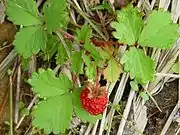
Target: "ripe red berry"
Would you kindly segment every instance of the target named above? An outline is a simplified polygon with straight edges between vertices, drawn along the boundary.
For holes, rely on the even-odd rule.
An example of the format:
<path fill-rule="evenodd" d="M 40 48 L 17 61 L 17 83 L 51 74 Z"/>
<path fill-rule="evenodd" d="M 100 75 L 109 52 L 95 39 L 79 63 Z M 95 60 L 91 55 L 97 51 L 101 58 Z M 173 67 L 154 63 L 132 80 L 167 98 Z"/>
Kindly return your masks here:
<path fill-rule="evenodd" d="M 103 113 L 103 112 L 105 109 L 108 101 L 108 97 L 105 87 L 99 87 L 96 91 L 96 88 L 94 87 L 87 87 L 83 89 L 80 95 L 80 97 L 81 103 L 84 109 L 88 112 L 93 115 L 97 115 Z"/>

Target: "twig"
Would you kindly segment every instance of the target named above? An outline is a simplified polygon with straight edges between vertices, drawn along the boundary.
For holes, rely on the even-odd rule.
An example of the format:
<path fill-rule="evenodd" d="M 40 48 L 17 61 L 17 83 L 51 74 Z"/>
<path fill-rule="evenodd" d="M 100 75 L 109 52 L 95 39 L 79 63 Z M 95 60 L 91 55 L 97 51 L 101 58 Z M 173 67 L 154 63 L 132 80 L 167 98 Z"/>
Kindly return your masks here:
<path fill-rule="evenodd" d="M 76 10 L 83 18 L 87 21 L 98 34 L 105 40 L 106 40 L 106 38 L 103 33 L 102 33 L 100 29 L 98 29 L 96 25 L 93 24 L 91 20 L 87 17 L 85 13 L 75 6 L 74 3 L 73 4 L 70 0 L 69 2 Z"/>
<path fill-rule="evenodd" d="M 29 111 L 37 100 L 38 98 L 37 94 L 32 100 L 28 107 L 27 108 Z M 24 114 L 20 119 L 18 123 L 15 128 L 17 130 L 21 124 L 24 119 L 26 115 Z"/>
<path fill-rule="evenodd" d="M 62 34 L 60 32 L 62 31 L 60 30 L 61 31 L 57 30 L 56 32 L 64 47 L 69 58 L 71 57 L 71 55 L 67 45 L 63 38 Z M 81 87 L 81 85 L 79 77 L 77 77 L 77 82 L 79 87 Z"/>
<path fill-rule="evenodd" d="M 101 120 L 99 132 L 99 135 L 102 135 L 103 133 L 106 122 L 107 109 L 107 107 L 103 113 L 103 116 Z M 115 83 L 109 83 L 107 84 L 108 88 L 108 91 L 107 89 L 108 93 L 108 99 L 110 95 L 113 90 L 113 89 L 115 85 Z"/>
<path fill-rule="evenodd" d="M 175 135 L 179 135 L 180 131 L 180 127 L 179 127 L 176 133 L 175 134 Z"/>
<path fill-rule="evenodd" d="M 83 3 L 86 10 L 87 11 L 89 12 L 89 9 L 87 4 L 87 0 L 83 0 Z"/>
<path fill-rule="evenodd" d="M 122 135 L 123 133 L 124 128 L 126 123 L 127 118 L 129 114 L 132 102 L 133 98 L 134 98 L 135 92 L 134 90 L 131 90 L 129 95 L 127 103 L 123 113 L 123 117 L 126 119 L 122 119 L 118 129 L 117 135 Z"/>
<path fill-rule="evenodd" d="M 178 101 L 178 102 L 171 113 L 163 128 L 160 135 L 165 135 L 173 120 L 173 118 L 177 112 L 180 107 L 180 98 L 178 97 L 179 98 Z M 179 87 L 180 85 L 180 78 L 179 80 Z M 178 92 L 179 90 L 179 94 L 180 92 L 180 86 Z M 178 95 L 180 96 L 180 94 Z"/>
<path fill-rule="evenodd" d="M 162 111 L 164 111 L 169 108 L 172 107 L 176 106 L 175 105 L 174 103 L 173 105 L 169 105 L 163 108 L 162 107 Z M 148 119 L 160 112 L 159 110 L 156 111 L 152 113 L 152 114 L 148 116 Z"/>
<path fill-rule="evenodd" d="M 122 119 L 123 119 L 127 122 L 128 126 L 133 127 L 136 132 L 138 132 L 139 135 L 143 135 L 143 133 L 141 133 L 141 132 L 134 124 L 133 126 L 133 121 L 131 121 L 127 119 L 121 114 L 119 110 L 116 109 L 117 112 L 121 118 Z"/>
<path fill-rule="evenodd" d="M 15 112 L 14 119 L 15 124 L 17 124 L 19 116 L 19 101 L 20 91 L 21 77 L 21 63 L 18 67 L 17 80 L 16 96 L 15 101 L 15 107 L 14 114 Z"/>
<path fill-rule="evenodd" d="M 96 131 L 98 126 L 99 120 L 97 120 L 97 121 L 93 128 L 91 135 L 96 135 Z"/>
<path fill-rule="evenodd" d="M 0 116 L 2 116 L 3 108 L 5 107 L 9 94 L 9 90 L 7 90 L 4 95 L 2 99 L 3 99 L 2 103 L 0 105 Z"/>
<path fill-rule="evenodd" d="M 54 72 L 57 73 L 61 66 L 60 64 L 58 65 L 54 68 Z"/>
<path fill-rule="evenodd" d="M 9 90 L 10 96 L 10 135 L 13 135 L 13 87 L 12 89 L 13 85 L 12 80 L 12 76 L 11 74 L 9 81 L 10 86 Z"/>
<path fill-rule="evenodd" d="M 77 1 L 75 0 L 73 0 L 75 4 L 78 8 L 81 12 L 82 10 Z"/>
<path fill-rule="evenodd" d="M 10 44 L 5 46 L 1 48 L 0 47 L 0 51 L 1 51 L 12 46 L 12 44 Z"/>
<path fill-rule="evenodd" d="M 179 108 L 179 101 L 174 108 L 168 119 L 165 124 L 165 125 L 162 130 L 160 135 L 165 135 L 167 131 L 173 120 L 173 118 L 178 110 Z"/>
<path fill-rule="evenodd" d="M 89 124 L 87 128 L 85 133 L 83 134 L 85 135 L 89 135 L 90 132 L 93 126 L 93 124 Z"/>
<path fill-rule="evenodd" d="M 150 93 L 150 92 L 146 90 L 146 91 L 150 98 L 154 103 L 160 112 L 162 112 L 162 111 L 158 104 L 151 94 Z"/>
<path fill-rule="evenodd" d="M 116 93 L 113 103 L 113 105 L 117 105 L 121 99 L 123 95 L 126 84 L 129 77 L 129 74 L 125 73 L 124 73 L 121 78 L 121 80 Z M 106 122 L 110 128 L 108 128 L 108 130 L 106 134 L 109 135 L 110 133 L 110 131 L 112 123 L 113 118 L 115 111 L 114 107 L 113 106 L 108 114 L 107 119 L 106 117 Z"/>
<path fill-rule="evenodd" d="M 29 64 L 29 71 L 28 71 L 30 75 L 34 72 L 36 71 L 36 57 L 34 56 L 32 56 L 30 61 Z M 38 97 L 36 95 L 32 100 L 27 108 L 29 110 L 32 108 L 33 104 L 37 101 Z M 20 119 L 15 128 L 17 130 L 21 124 L 24 119 L 26 115 L 24 114 Z"/>
<path fill-rule="evenodd" d="M 38 0 L 37 3 L 37 7 L 39 7 L 44 0 Z"/>
<path fill-rule="evenodd" d="M 7 72 L 7 70 L 11 64 L 12 64 L 15 59 L 17 55 L 18 54 L 14 51 L 16 50 L 12 50 L 9 54 L 0 64 L 0 78 L 3 78 L 4 76 Z"/>
<path fill-rule="evenodd" d="M 98 135 L 102 135 L 106 121 L 104 120 L 106 120 L 107 108 L 106 108 L 103 113 L 103 115 L 100 126 L 99 133 Z"/>
<path fill-rule="evenodd" d="M 180 75 L 173 74 L 165 73 L 156 73 L 155 76 L 167 77 L 172 78 L 180 78 Z"/>
<path fill-rule="evenodd" d="M 9 78 L 9 82 L 10 88 L 9 86 L 10 99 L 9 97 L 10 103 L 10 132 L 9 130 L 10 135 L 11 135 L 15 134 L 13 132 L 13 77 L 16 67 L 17 63 L 15 63 L 13 67 L 12 73 L 11 73 Z"/>

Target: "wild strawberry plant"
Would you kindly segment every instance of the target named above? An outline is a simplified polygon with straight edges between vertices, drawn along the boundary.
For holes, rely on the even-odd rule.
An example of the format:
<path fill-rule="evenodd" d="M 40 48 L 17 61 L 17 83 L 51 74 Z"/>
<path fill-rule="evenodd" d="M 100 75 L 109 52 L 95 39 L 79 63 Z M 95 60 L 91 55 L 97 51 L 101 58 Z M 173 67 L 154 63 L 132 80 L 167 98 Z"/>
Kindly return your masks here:
<path fill-rule="evenodd" d="M 17 32 L 15 39 L 13 43 L 16 51 L 23 59 L 29 59 L 31 56 L 36 54 L 43 58 L 46 62 L 55 56 L 57 65 L 69 65 L 73 79 L 69 78 L 66 74 L 62 73 L 57 75 L 52 69 L 39 69 L 38 72 L 32 74 L 32 78 L 27 81 L 32 86 L 34 94 L 37 94 L 40 100 L 34 107 L 32 111 L 33 120 L 32 122 L 34 126 L 44 130 L 47 133 L 64 133 L 71 123 L 73 113 L 84 122 L 96 122 L 96 120 L 101 118 L 101 114 L 107 106 L 108 98 L 108 94 L 106 88 L 100 87 L 99 82 L 100 75 L 103 75 L 106 80 L 110 82 L 116 82 L 122 72 L 129 72 L 132 81 L 130 83 L 133 88 L 138 91 L 138 84 L 144 85 L 149 81 L 154 81 L 155 68 L 153 59 L 146 54 L 148 47 L 164 49 L 168 49 L 172 47 L 178 37 L 178 25 L 174 24 L 170 19 L 170 13 L 162 10 L 153 11 L 144 19 L 138 9 L 130 5 L 117 11 L 117 20 L 111 23 L 111 27 L 115 29 L 112 34 L 117 41 L 104 41 L 101 39 L 96 39 L 92 29 L 88 23 L 85 23 L 81 28 L 77 28 L 73 34 L 67 33 L 67 27 L 70 21 L 68 9 L 69 4 L 67 0 L 47 0 L 45 3 L 41 12 L 40 13 L 34 0 L 8 0 L 7 7 L 7 18 L 15 24 L 20 26 L 19 32 Z M 78 86 L 76 81 L 80 74 L 84 76 L 88 79 L 85 79 L 82 88 Z M 127 50 L 121 58 L 117 49 L 119 45 L 127 46 Z"/>

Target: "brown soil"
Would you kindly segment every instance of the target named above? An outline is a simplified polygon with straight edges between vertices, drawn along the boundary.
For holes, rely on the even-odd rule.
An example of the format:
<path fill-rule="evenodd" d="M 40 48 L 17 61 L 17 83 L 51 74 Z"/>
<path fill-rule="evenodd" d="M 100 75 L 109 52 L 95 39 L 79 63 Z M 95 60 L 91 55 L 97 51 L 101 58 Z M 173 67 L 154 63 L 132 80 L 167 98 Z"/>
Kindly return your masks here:
<path fill-rule="evenodd" d="M 148 109 L 148 123 L 146 127 L 145 134 L 146 135 L 159 135 L 166 121 L 171 113 L 177 102 L 178 98 L 178 82 L 176 81 L 173 82 L 165 84 L 165 86 L 162 91 L 155 96 L 154 97 L 159 106 L 162 110 L 162 112 L 160 112 L 152 101 L 153 100 L 149 100 L 146 104 L 146 105 Z M 173 130 L 173 126 L 171 129 L 172 131 L 174 130 L 175 132 L 175 125 Z M 166 134 L 168 135 L 174 135 L 171 133 L 173 132 Z"/>
<path fill-rule="evenodd" d="M 5 130 L 7 129 L 4 123 L 4 122 L 9 120 L 9 78 L 7 74 L 1 79 L 0 80 L 0 134 L 2 134 L 4 135 Z M 4 24 L 0 24 L 0 48 L 4 47 L 5 44 L 11 44 L 11 43 L 13 40 L 16 30 L 15 26 L 10 23 L 6 22 L 2 23 Z M 0 50 L 0 64 L 8 54 L 10 52 L 10 48 L 6 48 L 2 50 Z"/>

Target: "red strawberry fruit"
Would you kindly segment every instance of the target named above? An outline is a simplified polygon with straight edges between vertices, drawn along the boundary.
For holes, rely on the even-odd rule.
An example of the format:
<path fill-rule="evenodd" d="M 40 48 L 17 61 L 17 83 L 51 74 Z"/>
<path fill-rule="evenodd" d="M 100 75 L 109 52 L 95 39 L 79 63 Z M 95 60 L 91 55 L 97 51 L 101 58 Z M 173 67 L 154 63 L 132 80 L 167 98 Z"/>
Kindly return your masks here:
<path fill-rule="evenodd" d="M 84 109 L 88 112 L 93 115 L 97 115 L 103 113 L 103 112 L 105 109 L 108 101 L 108 97 L 107 92 L 105 87 L 98 87 L 100 86 L 96 87 L 90 86 L 89 87 L 85 87 L 82 91 L 80 95 L 80 97 L 81 103 Z"/>

